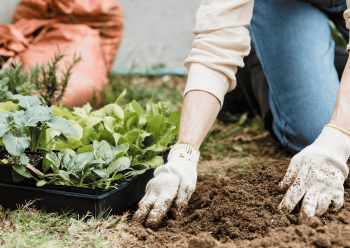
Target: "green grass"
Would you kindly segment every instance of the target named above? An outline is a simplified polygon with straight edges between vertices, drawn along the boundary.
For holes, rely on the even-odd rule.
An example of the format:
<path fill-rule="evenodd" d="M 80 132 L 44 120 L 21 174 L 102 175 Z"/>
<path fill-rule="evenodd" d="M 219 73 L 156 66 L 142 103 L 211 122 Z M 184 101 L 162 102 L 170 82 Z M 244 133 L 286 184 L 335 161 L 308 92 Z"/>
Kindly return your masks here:
<path fill-rule="evenodd" d="M 151 78 L 135 76 L 124 77 L 113 75 L 110 79 L 109 85 L 103 89 L 103 100 L 104 105 L 115 101 L 115 100 L 124 89 L 128 90 L 126 96 L 122 99 L 121 104 L 135 100 L 139 102 L 143 108 L 146 104 L 153 94 L 153 102 L 166 101 L 170 102 L 178 108 L 180 108 L 182 104 L 182 93 L 184 89 L 186 80 L 185 78 L 173 76 L 167 76 L 160 78 Z"/>
<path fill-rule="evenodd" d="M 8 247 L 99 247 L 111 247 L 119 241 L 124 232 L 126 215 L 122 216 L 111 216 L 107 218 L 96 218 L 88 215 L 81 217 L 71 213 L 47 213 L 43 211 L 36 210 L 30 203 L 25 206 L 21 206 L 17 210 L 13 211 L 6 210 L 2 208 L 0 210 L 0 240 L 1 246 Z"/>

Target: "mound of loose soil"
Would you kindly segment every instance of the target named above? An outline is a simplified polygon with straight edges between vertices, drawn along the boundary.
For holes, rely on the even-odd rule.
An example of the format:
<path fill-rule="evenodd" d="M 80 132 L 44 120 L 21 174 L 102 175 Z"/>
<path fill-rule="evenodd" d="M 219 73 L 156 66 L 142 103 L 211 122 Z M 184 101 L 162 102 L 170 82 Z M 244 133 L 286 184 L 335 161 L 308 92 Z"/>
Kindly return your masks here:
<path fill-rule="evenodd" d="M 139 247 L 186 247 L 192 248 L 201 247 L 213 247 L 220 243 L 227 243 L 223 247 L 244 247 L 248 246 L 255 247 L 264 247 L 277 246 L 294 247 L 298 245 L 302 247 L 328 247 L 336 245 L 340 247 L 350 247 L 350 196 L 350 182 L 349 177 L 345 183 L 345 203 L 341 213 L 327 213 L 320 218 L 312 218 L 308 225 L 298 225 L 298 215 L 300 203 L 290 215 L 282 215 L 278 213 L 277 208 L 285 192 L 281 192 L 277 185 L 282 180 L 289 165 L 289 160 L 274 164 L 266 164 L 255 170 L 243 178 L 238 179 L 234 176 L 230 177 L 218 178 L 206 176 L 198 178 L 197 187 L 181 220 L 165 219 L 156 231 L 139 225 L 131 224 L 127 231 L 139 240 L 128 245 Z"/>

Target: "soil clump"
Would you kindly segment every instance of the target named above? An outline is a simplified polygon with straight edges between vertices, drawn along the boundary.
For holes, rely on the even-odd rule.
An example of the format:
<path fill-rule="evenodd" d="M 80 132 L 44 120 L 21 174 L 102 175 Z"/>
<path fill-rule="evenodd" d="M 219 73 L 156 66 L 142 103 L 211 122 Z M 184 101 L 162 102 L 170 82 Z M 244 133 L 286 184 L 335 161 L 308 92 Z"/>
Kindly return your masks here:
<path fill-rule="evenodd" d="M 197 187 L 190 200 L 188 207 L 181 220 L 173 220 L 170 216 L 164 220 L 157 229 L 144 228 L 141 224 L 131 223 L 126 231 L 136 238 L 127 246 L 142 247 L 184 247 L 188 248 L 207 247 L 297 247 L 350 247 L 350 180 L 346 178 L 345 185 L 344 206 L 339 213 L 328 212 L 320 218 L 314 217 L 309 219 L 306 225 L 298 225 L 298 215 L 301 203 L 288 215 L 280 215 L 277 208 L 285 193 L 278 187 L 278 183 L 282 180 L 289 165 L 290 159 L 278 163 L 262 165 L 246 176 L 239 178 L 233 175 L 224 177 L 202 176 L 198 178 Z"/>
<path fill-rule="evenodd" d="M 25 154 L 27 155 L 29 159 L 29 163 L 32 165 L 43 158 L 44 157 L 40 154 Z M 13 164 L 13 161 L 9 159 L 10 157 L 10 155 L 9 154 L 5 154 L 0 160 L 0 164 L 1 163 L 5 163 L 2 161 L 1 160 L 4 159 L 8 160 L 6 164 Z"/>

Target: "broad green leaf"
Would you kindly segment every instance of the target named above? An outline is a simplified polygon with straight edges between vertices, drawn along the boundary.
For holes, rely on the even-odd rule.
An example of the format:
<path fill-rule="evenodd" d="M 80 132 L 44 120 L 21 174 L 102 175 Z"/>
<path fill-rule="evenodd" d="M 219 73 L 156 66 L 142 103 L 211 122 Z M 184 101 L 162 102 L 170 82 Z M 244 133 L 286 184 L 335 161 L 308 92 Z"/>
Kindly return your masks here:
<path fill-rule="evenodd" d="M 167 147 L 169 143 L 171 143 L 174 137 L 172 133 L 175 128 L 175 126 L 168 122 L 163 122 L 162 125 L 161 132 L 162 130 L 162 135 L 160 138 L 157 142 L 158 151 L 162 151 L 163 150 Z"/>
<path fill-rule="evenodd" d="M 129 148 L 128 153 L 132 155 L 134 157 L 138 156 L 136 155 L 140 155 L 142 154 L 142 150 L 138 147 L 133 144 L 131 144 Z"/>
<path fill-rule="evenodd" d="M 13 156 L 18 156 L 22 155 L 25 149 L 28 148 L 28 147 L 30 143 L 30 138 L 24 133 L 17 133 L 16 137 L 11 131 L 8 131 L 2 138 L 3 142 L 5 145 L 7 151 Z"/>
<path fill-rule="evenodd" d="M 68 120 L 69 125 L 75 129 L 76 130 L 76 134 L 74 135 L 67 136 L 73 138 L 74 138 L 78 140 L 82 139 L 83 137 L 83 129 L 76 121 L 72 120 Z"/>
<path fill-rule="evenodd" d="M 46 149 L 55 149 L 56 144 L 59 143 L 60 143 L 62 147 L 62 143 L 68 144 L 68 139 L 65 135 L 58 131 L 56 131 L 50 128 L 47 128 L 40 137 L 39 146 Z"/>
<path fill-rule="evenodd" d="M 26 111 L 22 113 L 26 113 L 24 114 L 18 114 L 14 115 L 14 119 L 16 124 L 22 127 L 28 127 L 26 126 L 36 127 L 38 124 L 38 122 L 45 122 L 51 119 L 53 115 L 52 116 L 52 111 L 49 107 L 45 106 L 38 106 L 34 107 L 28 107 Z M 57 118 L 61 118 L 59 117 L 54 117 Z"/>
<path fill-rule="evenodd" d="M 91 133 L 90 136 L 89 140 L 92 140 L 90 141 L 95 140 L 100 140 L 101 133 Z"/>
<path fill-rule="evenodd" d="M 27 178 L 25 177 L 20 174 L 15 171 L 17 170 L 12 169 L 12 178 L 14 182 L 19 182 L 24 180 L 25 179 Z"/>
<path fill-rule="evenodd" d="M 160 134 L 159 132 L 161 128 L 161 126 L 164 121 L 166 121 L 166 117 L 161 115 L 157 115 L 155 116 L 147 116 L 146 118 L 148 122 L 146 129 L 146 133 L 147 132 L 151 134 L 149 138 L 147 139 L 148 143 L 147 146 L 150 146 L 156 143 L 159 138 Z"/>
<path fill-rule="evenodd" d="M 133 144 L 139 135 L 139 131 L 140 133 L 139 129 L 138 131 L 133 131 L 127 132 L 124 136 L 124 138 L 128 141 L 130 145 Z"/>
<path fill-rule="evenodd" d="M 108 104 L 99 110 L 95 111 L 92 112 L 92 116 L 103 118 L 107 116 L 113 117 L 118 120 L 123 120 L 124 118 L 124 113 L 120 106 L 116 104 Z"/>
<path fill-rule="evenodd" d="M 127 113 L 131 112 L 135 112 L 135 110 L 133 108 L 131 103 L 128 103 L 126 104 L 121 107 L 124 112 L 124 114 Z"/>
<path fill-rule="evenodd" d="M 139 135 L 138 136 L 136 140 L 135 145 L 141 148 L 143 147 L 142 144 L 145 139 L 146 138 L 150 136 L 151 134 L 146 132 L 142 130 L 141 130 Z"/>
<path fill-rule="evenodd" d="M 75 154 L 74 155 L 71 153 L 65 153 L 67 154 L 63 154 L 61 161 L 61 165 L 63 169 L 64 168 L 67 169 L 70 161 L 72 158 L 73 156 L 74 158 Z"/>
<path fill-rule="evenodd" d="M 9 117 L 9 112 L 2 111 L 1 113 L 0 111 L 0 137 L 2 137 L 9 129 L 10 131 L 10 125 L 8 125 L 9 118 L 8 115 Z"/>
<path fill-rule="evenodd" d="M 25 165 L 29 163 L 29 159 L 27 155 L 23 153 L 23 154 L 20 155 L 20 160 L 21 164 Z"/>
<path fill-rule="evenodd" d="M 58 175 L 60 175 L 62 179 L 63 179 L 70 182 L 70 178 L 68 173 L 66 171 L 60 170 L 59 169 Z"/>
<path fill-rule="evenodd" d="M 60 161 L 56 154 L 52 151 L 50 152 L 52 153 L 47 153 L 45 157 L 51 162 L 50 166 L 52 169 L 55 174 L 59 169 L 60 167 Z"/>
<path fill-rule="evenodd" d="M 146 122 L 146 121 L 145 117 L 144 112 L 140 104 L 134 100 L 133 99 L 132 103 L 131 103 L 133 108 L 137 114 L 139 118 L 139 124 L 145 124 Z"/>
<path fill-rule="evenodd" d="M 56 141 L 62 141 L 62 142 L 67 144 L 68 143 L 68 139 L 64 134 L 60 133 L 60 135 L 54 137 L 53 140 Z"/>
<path fill-rule="evenodd" d="M 65 134 L 68 134 L 72 136 L 77 134 L 77 130 L 70 126 L 68 121 L 64 118 L 56 116 L 49 121 L 47 123 L 48 126 L 53 129 L 57 131 L 59 131 Z"/>
<path fill-rule="evenodd" d="M 118 174 L 112 179 L 114 180 L 118 180 L 123 177 L 123 174 Z"/>
<path fill-rule="evenodd" d="M 125 113 L 124 126 L 124 128 L 126 132 L 136 130 L 138 130 L 139 117 L 138 117 L 137 113 L 133 112 L 127 112 L 129 113 Z"/>
<path fill-rule="evenodd" d="M 98 145 L 99 147 L 100 142 L 96 140 L 95 141 L 94 139 L 93 144 L 94 149 L 97 149 Z"/>
<path fill-rule="evenodd" d="M 83 137 L 80 139 L 81 141 L 84 145 L 88 145 L 90 143 L 91 135 L 91 134 L 93 130 L 92 126 L 98 124 L 101 120 L 100 118 L 90 117 L 86 117 L 78 121 L 78 124 L 82 127 L 83 131 Z M 92 118 L 94 119 L 89 119 Z"/>
<path fill-rule="evenodd" d="M 105 158 L 96 150 L 94 150 L 93 153 L 96 160 L 102 160 Z"/>
<path fill-rule="evenodd" d="M 94 156 L 93 153 L 89 152 L 85 152 L 77 155 L 72 158 L 69 163 L 68 166 L 67 171 L 68 169 L 68 173 L 74 172 L 78 172 L 82 170 L 86 164 L 94 160 Z"/>
<path fill-rule="evenodd" d="M 62 115 L 62 117 L 68 120 L 75 120 L 74 116 L 70 113 L 71 112 L 65 109 L 63 109 L 62 111 L 61 109 Z"/>
<path fill-rule="evenodd" d="M 116 154 L 114 158 L 114 160 L 116 160 L 122 157 L 124 157 L 125 153 L 126 152 L 120 152 Z"/>
<path fill-rule="evenodd" d="M 121 134 L 115 133 L 113 135 L 115 142 L 116 145 L 120 145 L 125 143 L 129 143 L 128 140 L 125 139 Z"/>
<path fill-rule="evenodd" d="M 120 124 L 121 124 L 121 123 L 120 119 L 119 121 L 113 117 L 111 117 L 107 116 L 106 118 L 105 116 L 103 120 L 104 126 L 109 132 L 114 133 L 118 132 L 122 127 Z"/>
<path fill-rule="evenodd" d="M 0 111 L 8 111 L 12 110 L 16 111 L 19 110 L 19 106 L 10 101 L 6 101 L 8 102 L 1 102 L 0 105 Z"/>
<path fill-rule="evenodd" d="M 0 147 L 6 146 L 5 145 L 2 140 L 1 138 L 0 141 Z"/>
<path fill-rule="evenodd" d="M 142 150 L 143 154 L 147 154 L 146 155 L 145 159 L 148 160 L 152 159 L 155 156 L 160 152 L 164 150 L 168 145 L 170 143 L 173 141 L 174 137 L 173 133 L 172 133 L 175 128 L 175 126 L 168 122 L 165 122 L 166 127 L 167 126 L 169 125 L 168 129 L 166 129 L 166 133 L 164 135 L 160 136 L 156 144 L 154 144 Z M 163 130 L 165 130 L 164 127 Z"/>
<path fill-rule="evenodd" d="M 121 99 L 124 97 L 125 97 L 125 96 L 127 92 L 127 91 L 125 88 L 120 95 L 118 97 L 115 102 L 115 104 L 119 104 Z"/>
<path fill-rule="evenodd" d="M 42 168 L 44 175 L 51 167 L 51 161 L 49 161 L 46 157 L 45 155 L 42 162 Z"/>
<path fill-rule="evenodd" d="M 33 177 L 32 176 L 28 169 L 23 165 L 13 165 L 12 167 L 16 172 L 24 177 L 29 178 Z"/>
<path fill-rule="evenodd" d="M 173 135 L 176 136 L 178 136 L 179 132 L 179 128 L 181 115 L 181 110 L 177 110 L 177 111 L 172 112 L 169 117 L 168 120 L 170 122 L 176 126 L 176 127 L 173 131 Z"/>
<path fill-rule="evenodd" d="M 93 149 L 93 145 L 87 145 L 85 146 L 84 146 L 78 149 L 76 153 L 77 154 L 83 153 L 86 152 L 93 152 L 94 148 Z"/>
<path fill-rule="evenodd" d="M 129 168 L 131 163 L 129 158 L 123 157 L 116 160 L 111 163 L 110 163 L 107 169 L 106 173 L 109 175 L 116 172 L 125 170 L 125 169 Z"/>
<path fill-rule="evenodd" d="M 105 129 L 102 123 L 99 123 L 95 125 L 92 128 L 92 130 L 89 137 L 89 140 L 100 140 L 101 132 L 105 130 Z"/>
<path fill-rule="evenodd" d="M 36 186 L 39 187 L 43 186 L 43 185 L 47 184 L 47 181 L 43 180 L 41 180 L 37 182 Z"/>
<path fill-rule="evenodd" d="M 78 122 L 78 123 L 84 130 L 89 128 L 91 128 L 102 121 L 102 118 L 96 117 L 85 117 L 81 119 Z"/>
<path fill-rule="evenodd" d="M 68 138 L 68 143 L 63 143 L 65 142 L 60 141 L 55 144 L 53 148 L 57 150 L 66 149 L 66 148 L 69 149 L 75 150 L 83 146 L 82 142 L 79 140 L 69 137 Z"/>
<path fill-rule="evenodd" d="M 162 165 L 164 165 L 164 161 L 162 156 L 156 156 L 150 160 L 147 161 L 151 166 L 152 169 L 156 169 L 158 167 Z"/>
<path fill-rule="evenodd" d="M 76 154 L 74 150 L 66 148 L 67 149 L 61 149 L 60 152 L 61 153 L 64 155 L 66 154 L 70 154 L 71 156 L 75 156 Z"/>
<path fill-rule="evenodd" d="M 174 110 L 173 106 L 169 103 L 168 102 L 160 101 L 158 104 L 161 110 L 161 114 L 167 117 L 167 119 Z"/>
<path fill-rule="evenodd" d="M 99 141 L 106 141 L 110 144 L 114 146 L 115 145 L 115 141 L 112 133 L 105 129 L 106 130 L 103 130 L 100 134 Z"/>
<path fill-rule="evenodd" d="M 53 115 L 53 116 L 57 116 L 62 117 L 62 113 L 58 106 L 53 105 L 49 108 L 51 108 Z"/>
<path fill-rule="evenodd" d="M 137 170 L 145 170 L 150 169 L 150 164 L 147 162 L 139 162 L 135 163 L 132 167 L 132 169 Z"/>
<path fill-rule="evenodd" d="M 90 129 L 83 129 L 83 138 L 80 139 L 80 140 L 85 147 L 87 145 L 90 144 L 91 141 L 90 141 L 92 130 L 92 128 L 88 128 Z"/>
<path fill-rule="evenodd" d="M 126 153 L 126 152 L 129 148 L 129 143 L 124 143 L 115 147 L 112 147 L 112 148 L 117 154 L 123 152 L 121 153 Z"/>
<path fill-rule="evenodd" d="M 19 100 L 18 106 L 19 105 L 24 108 L 37 107 L 41 105 L 42 104 L 38 96 L 37 95 L 33 96 L 25 96 L 18 94 L 17 94 L 13 96 L 13 99 L 15 99 Z"/>
<path fill-rule="evenodd" d="M 101 155 L 103 160 L 108 164 L 113 161 L 114 158 L 116 154 L 116 152 L 112 150 L 111 145 L 107 142 L 104 140 L 102 140 L 99 145 L 94 152 L 96 151 L 97 152 Z M 97 156 L 94 153 L 95 157 Z"/>
<path fill-rule="evenodd" d="M 146 113 L 149 115 L 156 116 L 154 115 L 159 115 L 158 107 L 157 109 L 153 103 L 153 94 L 152 96 L 148 102 L 146 104 Z"/>
<path fill-rule="evenodd" d="M 94 172 L 98 177 L 103 178 L 108 176 L 108 175 L 105 170 L 99 169 L 95 169 L 91 171 Z"/>
<path fill-rule="evenodd" d="M 73 113 L 78 115 L 82 117 L 91 116 L 92 107 L 91 106 L 88 102 L 87 104 L 82 107 L 83 108 L 78 107 L 74 107 L 74 109 Z"/>

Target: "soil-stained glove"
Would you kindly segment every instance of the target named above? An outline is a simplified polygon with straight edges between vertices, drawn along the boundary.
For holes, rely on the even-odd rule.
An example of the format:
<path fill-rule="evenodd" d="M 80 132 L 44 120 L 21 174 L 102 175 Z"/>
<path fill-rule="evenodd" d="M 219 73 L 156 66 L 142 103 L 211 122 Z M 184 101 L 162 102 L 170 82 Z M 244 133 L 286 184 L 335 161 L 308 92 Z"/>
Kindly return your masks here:
<path fill-rule="evenodd" d="M 321 133 L 314 143 L 304 149 L 292 158 L 290 165 L 284 178 L 279 185 L 283 189 L 289 188 L 279 206 L 282 213 L 286 214 L 292 211 L 299 201 L 304 197 L 300 213 L 300 221 L 303 222 L 309 217 L 314 216 L 315 214 L 319 216 L 326 212 L 332 200 L 334 204 L 334 211 L 338 210 L 342 207 L 344 199 L 344 189 L 343 184 L 348 175 L 348 168 L 346 163 L 350 154 L 350 138 L 345 131 L 334 125 L 326 125 Z"/>
<path fill-rule="evenodd" d="M 171 214 L 176 218 L 180 217 L 182 212 L 187 205 L 190 198 L 196 187 L 197 175 L 197 165 L 199 158 L 199 152 L 191 146 L 186 144 L 176 144 L 171 150 L 168 156 L 168 163 L 157 168 L 154 173 L 154 178 L 149 181 L 146 187 L 146 194 L 139 203 L 139 207 L 132 220 L 143 223 L 147 218 L 146 227 L 157 228 L 171 207 Z"/>

